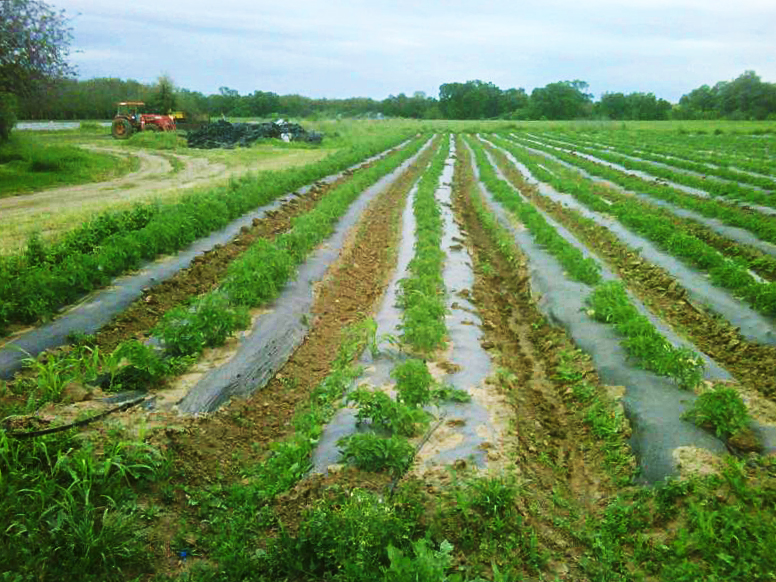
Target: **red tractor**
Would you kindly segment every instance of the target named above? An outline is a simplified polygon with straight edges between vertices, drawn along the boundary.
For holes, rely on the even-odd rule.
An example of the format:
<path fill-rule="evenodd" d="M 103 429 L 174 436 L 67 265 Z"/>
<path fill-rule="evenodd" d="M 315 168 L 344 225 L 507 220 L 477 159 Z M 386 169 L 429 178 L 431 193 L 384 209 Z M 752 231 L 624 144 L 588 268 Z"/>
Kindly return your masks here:
<path fill-rule="evenodd" d="M 176 129 L 176 123 L 174 117 L 170 115 L 150 114 L 139 113 L 139 110 L 146 104 L 138 101 L 119 102 L 117 113 L 112 123 L 112 136 L 116 139 L 128 139 L 134 132 L 149 131 L 170 131 Z"/>

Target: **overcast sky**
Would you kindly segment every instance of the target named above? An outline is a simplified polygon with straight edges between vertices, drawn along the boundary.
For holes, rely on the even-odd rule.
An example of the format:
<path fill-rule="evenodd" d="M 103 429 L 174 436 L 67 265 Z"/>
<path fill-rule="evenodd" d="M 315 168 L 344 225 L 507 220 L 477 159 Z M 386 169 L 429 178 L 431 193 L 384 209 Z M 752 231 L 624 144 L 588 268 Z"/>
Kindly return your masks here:
<path fill-rule="evenodd" d="M 364 96 L 381 99 L 393 94 L 421 91 L 437 97 L 440 83 L 478 79 L 492 82 L 502 88 L 523 87 L 528 91 L 553 81 L 580 79 L 588 82 L 596 99 L 605 91 L 647 91 L 674 102 L 695 87 L 733 78 L 752 68 L 766 81 L 776 82 L 776 0 L 498 0 L 396 1 L 286 0 L 134 0 L 113 3 L 102 0 L 49 0 L 56 8 L 64 8 L 73 21 L 74 37 L 72 58 L 82 78 L 112 76 L 150 82 L 167 72 L 179 86 L 209 94 L 225 85 L 244 94 L 257 90 L 330 98 Z"/>

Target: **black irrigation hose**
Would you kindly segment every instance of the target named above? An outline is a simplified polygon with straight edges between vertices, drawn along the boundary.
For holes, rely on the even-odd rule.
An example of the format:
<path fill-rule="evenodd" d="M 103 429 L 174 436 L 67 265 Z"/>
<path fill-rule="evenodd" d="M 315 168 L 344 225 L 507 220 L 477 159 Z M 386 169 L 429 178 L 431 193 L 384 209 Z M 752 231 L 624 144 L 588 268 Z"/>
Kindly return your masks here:
<path fill-rule="evenodd" d="M 86 419 L 55 427 L 36 431 L 11 432 L 5 435 L 9 437 L 19 439 L 31 438 L 64 431 L 73 428 L 84 426 L 101 419 L 111 414 L 134 407 L 149 399 L 149 396 L 144 396 L 124 403 L 118 406 Z"/>
<path fill-rule="evenodd" d="M 446 418 L 446 414 L 443 414 L 434 426 L 429 429 L 415 449 L 413 459 L 416 457 L 422 448 L 428 441 L 433 433 L 436 431 Z M 400 475 L 395 477 L 394 477 L 388 489 L 388 497 L 390 498 L 393 494 L 398 484 L 399 479 L 404 475 Z"/>

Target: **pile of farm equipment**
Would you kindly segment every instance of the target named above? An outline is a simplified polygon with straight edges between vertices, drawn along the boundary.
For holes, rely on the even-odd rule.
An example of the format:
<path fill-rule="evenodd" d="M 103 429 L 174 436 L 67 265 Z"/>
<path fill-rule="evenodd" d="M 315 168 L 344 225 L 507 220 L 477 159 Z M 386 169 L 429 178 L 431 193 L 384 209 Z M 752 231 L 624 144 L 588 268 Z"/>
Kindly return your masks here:
<path fill-rule="evenodd" d="M 193 131 L 189 132 L 187 136 L 188 147 L 204 149 L 246 147 L 259 140 L 268 138 L 281 139 L 287 142 L 293 141 L 320 144 L 324 135 L 317 132 L 309 132 L 300 125 L 283 121 L 259 123 L 231 123 L 224 120 L 220 120 Z"/>

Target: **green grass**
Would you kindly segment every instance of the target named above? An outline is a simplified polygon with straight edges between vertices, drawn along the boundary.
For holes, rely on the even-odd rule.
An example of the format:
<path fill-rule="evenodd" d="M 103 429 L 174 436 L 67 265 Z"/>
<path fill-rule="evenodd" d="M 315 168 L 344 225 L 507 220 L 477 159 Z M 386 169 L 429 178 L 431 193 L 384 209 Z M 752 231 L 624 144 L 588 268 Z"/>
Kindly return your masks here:
<path fill-rule="evenodd" d="M 62 145 L 48 144 L 37 136 L 22 135 L 14 134 L 9 142 L 0 145 L 0 198 L 39 190 L 51 187 L 100 181 L 119 176 L 133 169 L 133 160 L 100 153 L 92 152 L 70 145 Z"/>
<path fill-rule="evenodd" d="M 11 439 L 0 429 L 0 521 L 4 525 L 0 534 L 0 559 L 4 580 L 69 581 L 75 582 L 115 580 L 148 571 L 147 548 L 141 523 L 141 511 L 137 504 L 138 494 L 151 484 L 167 476 L 169 463 L 158 451 L 147 445 L 114 437 L 98 447 L 70 432 L 27 440 Z"/>
<path fill-rule="evenodd" d="M 126 147 L 156 150 L 172 150 L 187 149 L 186 139 L 175 131 L 144 131 L 135 133 L 127 140 L 117 140 L 116 143 Z"/>

